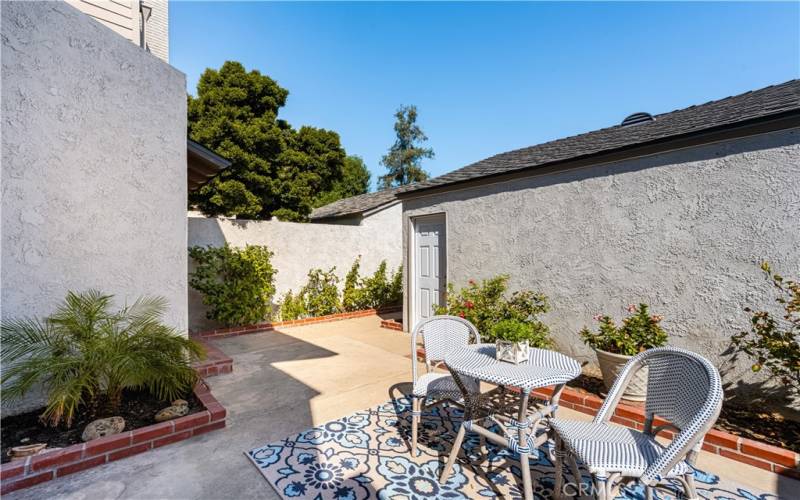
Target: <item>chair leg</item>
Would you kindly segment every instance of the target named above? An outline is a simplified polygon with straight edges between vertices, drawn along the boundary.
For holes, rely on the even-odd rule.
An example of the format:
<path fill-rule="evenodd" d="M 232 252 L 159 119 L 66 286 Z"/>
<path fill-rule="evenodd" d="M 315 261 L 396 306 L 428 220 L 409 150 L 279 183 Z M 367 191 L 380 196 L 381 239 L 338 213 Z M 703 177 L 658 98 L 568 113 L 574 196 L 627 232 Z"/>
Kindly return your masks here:
<path fill-rule="evenodd" d="M 598 500 L 607 500 L 607 478 L 604 477 L 594 476 L 593 479 L 594 480 L 595 494 Z"/>
<path fill-rule="evenodd" d="M 700 497 L 697 494 L 695 484 L 693 471 L 684 476 L 685 489 L 685 493 L 688 500 L 699 500 Z"/>
<path fill-rule="evenodd" d="M 563 498 L 564 494 L 563 461 L 563 445 L 560 437 L 556 434 L 554 437 L 554 453 L 555 479 L 553 495 L 557 499 Z"/>
<path fill-rule="evenodd" d="M 454 441 L 452 449 L 439 480 L 440 484 L 445 484 L 450 474 L 455 461 L 460 451 L 466 431 L 466 427 L 462 424 Z"/>
<path fill-rule="evenodd" d="M 418 426 L 420 418 L 420 414 L 421 402 L 419 398 L 415 397 L 412 400 L 412 417 L 411 422 L 412 426 L 411 441 L 411 451 L 412 457 L 417 457 Z"/>
<path fill-rule="evenodd" d="M 567 457 L 569 461 L 570 468 L 578 491 L 578 497 L 582 496 L 582 477 L 575 456 L 570 453 L 567 453 Z"/>
<path fill-rule="evenodd" d="M 524 496 L 525 500 L 533 500 L 531 474 L 529 464 L 529 451 L 519 451 L 522 476 Z M 520 423 L 527 418 L 527 410 L 529 399 L 529 393 L 523 392 L 517 419 Z M 524 450 L 528 450 L 528 429 L 521 426 L 518 430 L 518 442 L 520 447 Z"/>

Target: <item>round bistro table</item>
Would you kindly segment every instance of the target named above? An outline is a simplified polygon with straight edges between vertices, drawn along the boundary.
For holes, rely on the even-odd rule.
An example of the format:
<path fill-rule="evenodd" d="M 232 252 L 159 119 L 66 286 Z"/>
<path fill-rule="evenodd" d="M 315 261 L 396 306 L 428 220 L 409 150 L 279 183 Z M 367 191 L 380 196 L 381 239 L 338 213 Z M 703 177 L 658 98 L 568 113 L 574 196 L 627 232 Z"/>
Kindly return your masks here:
<path fill-rule="evenodd" d="M 447 354 L 444 361 L 464 397 L 465 416 L 440 479 L 440 483 L 445 483 L 461 447 L 466 431 L 476 432 L 487 439 L 518 453 L 520 457 L 525 500 L 533 499 L 529 460 L 529 456 L 548 438 L 545 432 L 536 438 L 536 431 L 544 418 L 552 418 L 557 408 L 559 399 L 565 383 L 577 377 L 581 372 L 580 363 L 565 355 L 550 350 L 531 348 L 528 361 L 517 364 L 499 361 L 495 358 L 496 350 L 494 344 L 476 344 L 456 349 Z M 492 410 L 492 400 L 486 395 L 468 391 L 461 377 L 469 377 L 502 387 L 517 387 L 521 393 L 520 403 L 516 419 L 495 414 Z M 554 386 L 554 391 L 543 407 L 530 418 L 528 414 L 528 404 L 532 390 Z M 487 418 L 498 424 L 505 434 L 497 434 L 480 424 Z"/>

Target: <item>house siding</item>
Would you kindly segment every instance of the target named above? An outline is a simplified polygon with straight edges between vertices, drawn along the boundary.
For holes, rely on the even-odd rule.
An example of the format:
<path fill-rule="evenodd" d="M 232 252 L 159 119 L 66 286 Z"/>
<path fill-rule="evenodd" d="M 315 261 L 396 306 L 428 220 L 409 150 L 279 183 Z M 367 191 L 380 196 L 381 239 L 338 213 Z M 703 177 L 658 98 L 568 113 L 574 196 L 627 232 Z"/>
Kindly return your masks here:
<path fill-rule="evenodd" d="M 138 1 L 128 0 L 65 0 L 68 4 L 90 16 L 94 19 L 137 45 L 139 44 L 139 24 Z"/>
<path fill-rule="evenodd" d="M 137 46 L 141 45 L 141 39 L 142 21 L 139 6 L 139 0 L 65 0 L 68 4 L 83 12 L 133 43 Z M 152 8 L 152 12 L 147 24 L 146 37 L 145 43 L 148 50 L 165 62 L 169 62 L 168 17 L 168 0 L 142 0 L 142 4 Z"/>
<path fill-rule="evenodd" d="M 167 0 L 142 0 L 144 5 L 152 8 L 152 13 L 147 23 L 146 36 L 146 47 L 151 53 L 166 62 L 169 62 L 169 4 Z"/>
<path fill-rule="evenodd" d="M 185 75 L 62 2 L 4 2 L 2 9 L 2 239 L 0 271 L 2 319 L 26 316 L 40 318 L 51 313 L 68 292 L 93 288 L 115 295 L 118 304 L 130 303 L 142 294 L 164 296 L 170 305 L 164 320 L 185 333 L 187 328 L 186 117 Z"/>
<path fill-rule="evenodd" d="M 483 279 L 507 272 L 512 289 L 542 290 L 550 299 L 553 309 L 545 317 L 559 350 L 584 361 L 595 362 L 593 353 L 579 339 L 577 333 L 583 326 L 592 326 L 592 316 L 602 311 L 620 319 L 627 303 L 649 302 L 654 312 L 665 316 L 664 324 L 672 344 L 700 352 L 716 362 L 727 378 L 746 388 L 752 379 L 746 359 L 734 364 L 723 354 L 732 335 L 749 325 L 745 305 L 770 308 L 775 295 L 758 267 L 762 260 L 770 261 L 774 268 L 794 277 L 800 269 L 800 128 L 669 152 L 664 154 L 418 197 L 403 202 L 405 268 L 410 270 L 408 244 L 412 217 L 445 212 L 447 219 L 447 279 L 460 289 L 470 279 Z M 404 324 L 408 325 L 409 307 L 406 303 Z"/>

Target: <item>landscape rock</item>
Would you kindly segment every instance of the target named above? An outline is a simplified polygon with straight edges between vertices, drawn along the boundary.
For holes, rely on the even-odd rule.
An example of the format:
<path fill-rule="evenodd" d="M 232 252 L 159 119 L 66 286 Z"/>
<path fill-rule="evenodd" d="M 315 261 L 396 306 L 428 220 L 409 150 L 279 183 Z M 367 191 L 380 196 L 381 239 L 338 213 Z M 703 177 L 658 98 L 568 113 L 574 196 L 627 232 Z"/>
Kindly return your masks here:
<path fill-rule="evenodd" d="M 23 459 L 29 456 L 35 455 L 42 452 L 47 446 L 45 443 L 36 443 L 34 444 L 24 445 L 11 448 L 8 452 L 8 454 L 12 461 L 17 460 Z"/>
<path fill-rule="evenodd" d="M 82 441 L 88 441 L 102 437 L 117 434 L 123 431 L 125 427 L 125 421 L 122 417 L 116 416 L 92 421 L 84 430 L 82 436 Z"/>
<path fill-rule="evenodd" d="M 187 401 L 180 399 L 172 402 L 172 406 L 170 406 L 161 410 L 156 414 L 155 419 L 157 422 L 161 422 L 187 415 L 189 411 L 189 406 Z"/>

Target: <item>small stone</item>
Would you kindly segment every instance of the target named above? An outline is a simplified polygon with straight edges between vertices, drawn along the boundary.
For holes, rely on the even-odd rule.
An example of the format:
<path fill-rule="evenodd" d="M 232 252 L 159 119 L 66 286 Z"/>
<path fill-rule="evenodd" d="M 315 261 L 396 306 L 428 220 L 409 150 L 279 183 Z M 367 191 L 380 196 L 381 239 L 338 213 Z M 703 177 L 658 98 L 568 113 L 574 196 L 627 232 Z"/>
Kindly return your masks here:
<path fill-rule="evenodd" d="M 123 431 L 125 427 L 125 421 L 122 417 L 116 416 L 92 421 L 84 430 L 82 436 L 82 441 L 88 441 L 102 437 L 117 434 Z"/>
<path fill-rule="evenodd" d="M 187 415 L 189 411 L 188 403 L 183 400 L 175 400 L 173 405 L 163 409 L 158 412 L 155 417 L 156 422 L 162 422 L 166 421 Z M 176 403 L 183 403 L 181 404 L 174 404 Z"/>
<path fill-rule="evenodd" d="M 23 459 L 29 456 L 35 455 L 41 452 L 48 446 L 44 443 L 34 443 L 36 444 L 25 445 L 21 446 L 13 447 L 9 450 L 8 454 L 11 458 L 12 461 Z"/>

